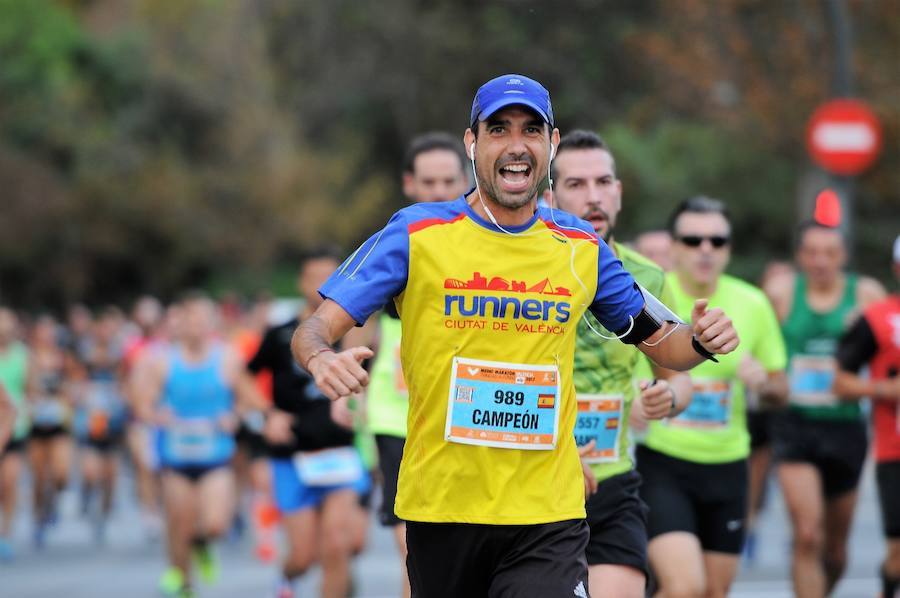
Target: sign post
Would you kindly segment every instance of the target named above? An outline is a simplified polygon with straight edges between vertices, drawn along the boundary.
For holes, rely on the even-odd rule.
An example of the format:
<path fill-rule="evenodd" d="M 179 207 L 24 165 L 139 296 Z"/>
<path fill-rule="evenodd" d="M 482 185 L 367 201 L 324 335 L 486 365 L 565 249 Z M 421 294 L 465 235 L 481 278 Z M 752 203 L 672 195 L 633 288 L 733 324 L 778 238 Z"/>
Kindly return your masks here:
<path fill-rule="evenodd" d="M 840 227 L 845 235 L 851 255 L 853 255 L 853 210 L 854 178 L 868 169 L 877 159 L 882 143 L 881 126 L 873 111 L 861 100 L 846 98 L 838 98 L 820 105 L 814 112 L 807 125 L 806 140 L 807 149 L 813 161 L 832 176 L 832 185 L 839 197 L 842 205 Z"/>

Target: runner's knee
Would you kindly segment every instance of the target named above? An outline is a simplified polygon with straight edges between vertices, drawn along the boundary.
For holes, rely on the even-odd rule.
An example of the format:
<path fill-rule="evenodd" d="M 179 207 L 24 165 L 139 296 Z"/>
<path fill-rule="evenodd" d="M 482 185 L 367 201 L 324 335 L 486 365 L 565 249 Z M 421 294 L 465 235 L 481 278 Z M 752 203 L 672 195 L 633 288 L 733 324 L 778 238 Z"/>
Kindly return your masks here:
<path fill-rule="evenodd" d="M 822 532 L 818 525 L 802 522 L 795 527 L 793 544 L 795 552 L 810 554 L 820 554 L 823 548 L 824 541 Z"/>
<path fill-rule="evenodd" d="M 323 537 L 321 547 L 321 556 L 323 563 L 338 561 L 349 558 L 352 548 L 349 531 L 336 526 L 323 530 Z"/>
<path fill-rule="evenodd" d="M 305 573 L 311 566 L 314 560 L 312 550 L 308 545 L 300 546 L 296 546 L 292 545 L 286 558 L 284 564 L 284 570 L 288 577 L 296 577 Z"/>
<path fill-rule="evenodd" d="M 205 526 L 204 535 L 211 540 L 219 538 L 225 534 L 230 529 L 228 525 L 220 521 L 212 521 Z"/>

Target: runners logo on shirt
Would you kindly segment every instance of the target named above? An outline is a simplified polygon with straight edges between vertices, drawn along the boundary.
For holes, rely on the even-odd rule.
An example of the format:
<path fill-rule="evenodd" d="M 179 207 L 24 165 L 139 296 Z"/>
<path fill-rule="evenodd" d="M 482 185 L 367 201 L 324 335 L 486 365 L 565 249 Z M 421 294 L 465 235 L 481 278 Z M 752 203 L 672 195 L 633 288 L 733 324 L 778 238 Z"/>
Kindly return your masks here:
<path fill-rule="evenodd" d="M 482 318 L 505 319 L 511 317 L 516 320 L 566 323 L 570 320 L 571 304 L 567 299 L 572 296 L 571 290 L 562 286 L 554 286 L 548 277 L 533 284 L 518 280 L 509 280 L 496 276 L 489 279 L 474 271 L 472 278 L 465 281 L 455 278 L 447 278 L 444 283 L 444 289 L 458 292 L 445 294 L 444 315 L 448 317 L 445 324 L 449 328 L 486 328 L 486 320 L 463 321 L 464 325 L 458 325 L 456 318 Z M 535 326 L 525 322 L 515 323 L 515 331 L 520 332 L 562 333 L 563 327 L 554 325 L 548 326 Z M 509 324 L 502 322 L 493 322 L 492 330 L 509 330 Z M 538 295 L 557 299 L 520 298 L 514 295 Z M 497 295 L 490 295 L 458 291 L 491 291 Z"/>

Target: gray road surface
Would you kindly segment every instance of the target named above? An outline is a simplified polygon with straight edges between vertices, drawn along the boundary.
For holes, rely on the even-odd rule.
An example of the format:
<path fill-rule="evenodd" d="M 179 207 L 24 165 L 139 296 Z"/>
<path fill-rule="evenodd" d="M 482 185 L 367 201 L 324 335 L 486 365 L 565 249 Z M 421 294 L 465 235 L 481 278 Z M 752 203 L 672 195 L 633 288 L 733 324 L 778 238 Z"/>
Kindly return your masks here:
<path fill-rule="evenodd" d="M 141 534 L 136 512 L 130 499 L 130 479 L 123 477 L 115 516 L 107 545 L 100 549 L 93 545 L 89 526 L 78 518 L 75 492 L 66 493 L 62 502 L 61 521 L 50 535 L 47 548 L 39 553 L 31 549 L 29 517 L 26 507 L 17 521 L 15 538 L 20 555 L 13 564 L 0 564 L 0 598 L 89 598 L 122 597 L 133 598 L 156 597 L 156 582 L 164 564 L 161 544 L 147 543 Z M 743 564 L 739 580 L 730 595 L 736 598 L 778 598 L 792 596 L 788 580 L 789 556 L 789 532 L 781 498 L 773 487 L 766 513 L 761 520 L 756 562 Z M 844 598 L 875 597 L 880 589 L 875 573 L 883 548 L 870 466 L 866 472 L 861 501 L 853 531 L 850 567 L 835 596 Z M 199 596 L 206 598 L 264 598 L 270 595 L 277 573 L 274 565 L 263 565 L 253 559 L 248 541 L 222 545 L 220 551 L 223 573 L 218 585 L 199 588 Z M 359 596 L 364 598 L 399 597 L 398 561 L 390 534 L 373 523 L 367 550 L 355 563 L 354 574 Z M 300 597 L 317 597 L 318 572 L 314 570 L 300 585 Z M 21 491 L 23 505 L 28 504 L 24 482 Z"/>

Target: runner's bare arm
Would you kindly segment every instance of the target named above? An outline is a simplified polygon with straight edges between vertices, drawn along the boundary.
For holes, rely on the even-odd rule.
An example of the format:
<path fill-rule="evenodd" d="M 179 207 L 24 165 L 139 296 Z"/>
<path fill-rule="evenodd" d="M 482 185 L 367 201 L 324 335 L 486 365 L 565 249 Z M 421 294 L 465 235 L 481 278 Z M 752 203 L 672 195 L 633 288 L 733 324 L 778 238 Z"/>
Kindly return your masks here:
<path fill-rule="evenodd" d="M 333 352 L 332 345 L 342 338 L 356 323 L 351 315 L 336 302 L 326 299 L 313 314 L 298 326 L 292 340 L 292 350 L 295 360 L 312 374 L 318 387 L 329 399 L 334 400 L 360 391 L 368 384 L 369 378 L 368 373 L 360 366 L 363 360 L 371 357 L 375 354 L 367 347 L 351 347 L 338 353 Z"/>
<path fill-rule="evenodd" d="M 862 377 L 855 373 L 842 369 L 837 370 L 832 390 L 841 398 L 847 400 L 856 400 L 872 396 L 884 399 L 891 399 L 900 400 L 900 378 L 895 378 L 876 380 Z"/>
<path fill-rule="evenodd" d="M 643 342 L 635 345 L 656 364 L 674 370 L 685 371 L 701 363 L 706 357 L 700 354 L 694 346 L 694 338 L 703 349 L 712 354 L 726 354 L 734 350 L 739 345 L 739 339 L 731 321 L 720 308 L 707 309 L 707 299 L 696 300 L 691 316 L 691 326 L 679 325 L 667 322 Z M 674 331 L 671 326 L 678 326 Z"/>
<path fill-rule="evenodd" d="M 760 361 L 749 353 L 745 353 L 742 358 L 737 371 L 738 376 L 746 389 L 757 393 L 762 404 L 771 407 L 777 407 L 786 405 L 788 401 L 789 387 L 788 379 L 784 370 L 777 370 L 767 371 Z"/>
<path fill-rule="evenodd" d="M 235 394 L 237 411 L 241 412 L 257 410 L 264 411 L 268 406 L 257 386 L 253 377 L 247 370 L 241 357 L 236 351 L 228 350 L 225 356 L 226 362 L 226 371 L 228 379 L 232 385 Z"/>
<path fill-rule="evenodd" d="M 763 289 L 774 309 L 778 319 L 781 323 L 788 317 L 793 303 L 793 292 L 795 284 L 795 274 L 790 273 L 774 277 L 764 285 Z"/>
<path fill-rule="evenodd" d="M 653 374 L 657 379 L 656 385 L 645 381 L 640 388 L 641 393 L 638 399 L 642 416 L 646 419 L 659 419 L 676 416 L 689 406 L 692 396 L 692 384 L 689 374 L 664 368 L 652 363 Z"/>
<path fill-rule="evenodd" d="M 144 422 L 151 423 L 155 422 L 155 403 L 159 400 L 163 387 L 165 365 L 160 356 L 153 354 L 146 354 L 140 358 L 135 365 L 132 377 L 131 394 L 133 401 L 132 405 L 138 418 Z"/>
<path fill-rule="evenodd" d="M 760 388 L 758 392 L 762 403 L 767 406 L 774 407 L 787 406 L 789 397 L 789 380 L 784 370 L 768 371 L 766 381 Z"/>
<path fill-rule="evenodd" d="M 27 361 L 26 370 L 25 399 L 28 404 L 33 404 L 39 399 L 39 374 L 37 369 L 36 360 L 32 353 L 30 354 Z"/>
<path fill-rule="evenodd" d="M 864 309 L 871 303 L 884 299 L 887 295 L 885 288 L 875 279 L 868 277 L 860 277 L 857 287 L 857 302 L 860 310 Z"/>
<path fill-rule="evenodd" d="M 16 418 L 16 408 L 11 399 L 4 385 L 0 382 L 0 453 L 11 436 Z"/>

